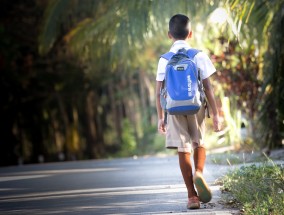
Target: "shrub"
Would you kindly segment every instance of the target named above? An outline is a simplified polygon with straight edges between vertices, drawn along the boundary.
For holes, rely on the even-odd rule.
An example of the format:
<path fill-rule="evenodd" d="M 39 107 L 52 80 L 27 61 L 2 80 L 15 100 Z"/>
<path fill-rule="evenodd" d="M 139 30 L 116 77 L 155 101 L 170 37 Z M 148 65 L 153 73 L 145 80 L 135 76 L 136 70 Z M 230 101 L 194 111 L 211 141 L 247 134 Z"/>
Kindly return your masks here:
<path fill-rule="evenodd" d="M 229 201 L 235 201 L 240 203 L 243 207 L 245 214 L 266 214 L 277 215 L 284 214 L 284 171 L 283 166 L 275 164 L 271 162 L 265 162 L 260 165 L 256 165 L 244 166 L 227 174 L 223 179 L 223 191 L 229 193 L 232 198 L 234 199 Z"/>

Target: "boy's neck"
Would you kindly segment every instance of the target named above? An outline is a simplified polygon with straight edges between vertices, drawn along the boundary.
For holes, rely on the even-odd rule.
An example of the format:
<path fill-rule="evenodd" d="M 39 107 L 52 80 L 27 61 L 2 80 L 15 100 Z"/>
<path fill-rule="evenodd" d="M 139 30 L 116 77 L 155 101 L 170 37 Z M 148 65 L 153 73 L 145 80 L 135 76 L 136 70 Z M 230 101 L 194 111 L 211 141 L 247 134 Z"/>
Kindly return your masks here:
<path fill-rule="evenodd" d="M 172 39 L 173 44 L 174 43 L 178 41 L 183 41 L 187 43 L 190 41 L 187 39 Z"/>

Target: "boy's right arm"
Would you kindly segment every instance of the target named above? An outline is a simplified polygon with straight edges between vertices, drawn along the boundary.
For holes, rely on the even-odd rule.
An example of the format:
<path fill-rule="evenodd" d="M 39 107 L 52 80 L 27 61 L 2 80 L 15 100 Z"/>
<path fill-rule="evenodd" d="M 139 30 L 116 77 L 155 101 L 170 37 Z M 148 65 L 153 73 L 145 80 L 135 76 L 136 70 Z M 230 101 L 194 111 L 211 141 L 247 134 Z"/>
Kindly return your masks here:
<path fill-rule="evenodd" d="M 209 77 L 203 80 L 203 86 L 205 91 L 206 97 L 211 108 L 213 113 L 213 123 L 214 131 L 217 132 L 221 130 L 221 122 L 220 120 L 218 111 L 214 95 L 213 89 L 212 89 Z"/>
<path fill-rule="evenodd" d="M 163 112 L 160 101 L 160 90 L 162 86 L 162 81 L 156 81 L 156 105 L 158 120 L 158 131 L 163 134 L 165 134 L 166 131 L 165 126 L 165 125 L 163 117 Z"/>

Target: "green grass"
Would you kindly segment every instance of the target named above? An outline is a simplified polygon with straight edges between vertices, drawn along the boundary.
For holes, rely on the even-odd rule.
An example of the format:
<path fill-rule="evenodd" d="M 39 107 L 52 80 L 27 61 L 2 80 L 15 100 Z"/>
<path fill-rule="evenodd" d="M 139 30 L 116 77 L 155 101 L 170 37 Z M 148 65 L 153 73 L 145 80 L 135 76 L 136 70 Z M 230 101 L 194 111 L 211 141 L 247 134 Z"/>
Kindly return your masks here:
<path fill-rule="evenodd" d="M 282 165 L 277 165 L 271 161 L 267 161 L 258 166 L 254 164 L 249 166 L 243 166 L 240 168 L 230 172 L 222 179 L 223 185 L 222 192 L 223 190 L 223 197 L 227 204 L 234 204 L 238 206 L 243 208 L 242 211 L 246 214 L 251 215 L 249 214 L 259 215 L 257 214 L 270 215 L 280 215 L 284 214 L 284 169 Z"/>
<path fill-rule="evenodd" d="M 221 153 L 209 154 L 207 157 L 207 161 L 210 163 L 224 165 L 232 165 L 248 163 L 255 162 L 263 162 L 267 160 L 267 158 L 264 154 L 260 153 L 251 153 L 239 152 L 241 153 L 233 152 L 227 152 L 225 153 Z"/>

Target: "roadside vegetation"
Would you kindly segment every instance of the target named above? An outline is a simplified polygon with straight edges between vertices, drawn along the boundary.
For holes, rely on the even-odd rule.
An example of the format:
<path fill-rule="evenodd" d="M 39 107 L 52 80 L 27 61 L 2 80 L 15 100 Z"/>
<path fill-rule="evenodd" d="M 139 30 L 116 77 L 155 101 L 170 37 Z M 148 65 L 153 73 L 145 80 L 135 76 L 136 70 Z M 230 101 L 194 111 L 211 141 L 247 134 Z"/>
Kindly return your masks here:
<path fill-rule="evenodd" d="M 228 173 L 222 180 L 223 185 L 222 192 L 223 199 L 228 206 L 233 207 L 241 208 L 241 213 L 248 215 L 254 214 L 273 215 L 280 215 L 284 214 L 284 169 L 283 165 L 278 165 L 269 159 L 268 161 L 260 164 L 245 165 Z"/>
<path fill-rule="evenodd" d="M 266 154 L 266 152 L 256 151 L 250 150 L 252 151 L 234 151 L 236 150 L 216 153 L 212 153 L 212 152 L 207 155 L 207 162 L 214 164 L 225 165 L 233 165 L 246 164 L 260 162 L 266 162 L 268 158 L 274 161 L 284 161 L 284 156 L 283 158 L 284 150 L 284 149 L 280 149 L 276 150 L 273 150 L 268 153 L 270 154 Z"/>

